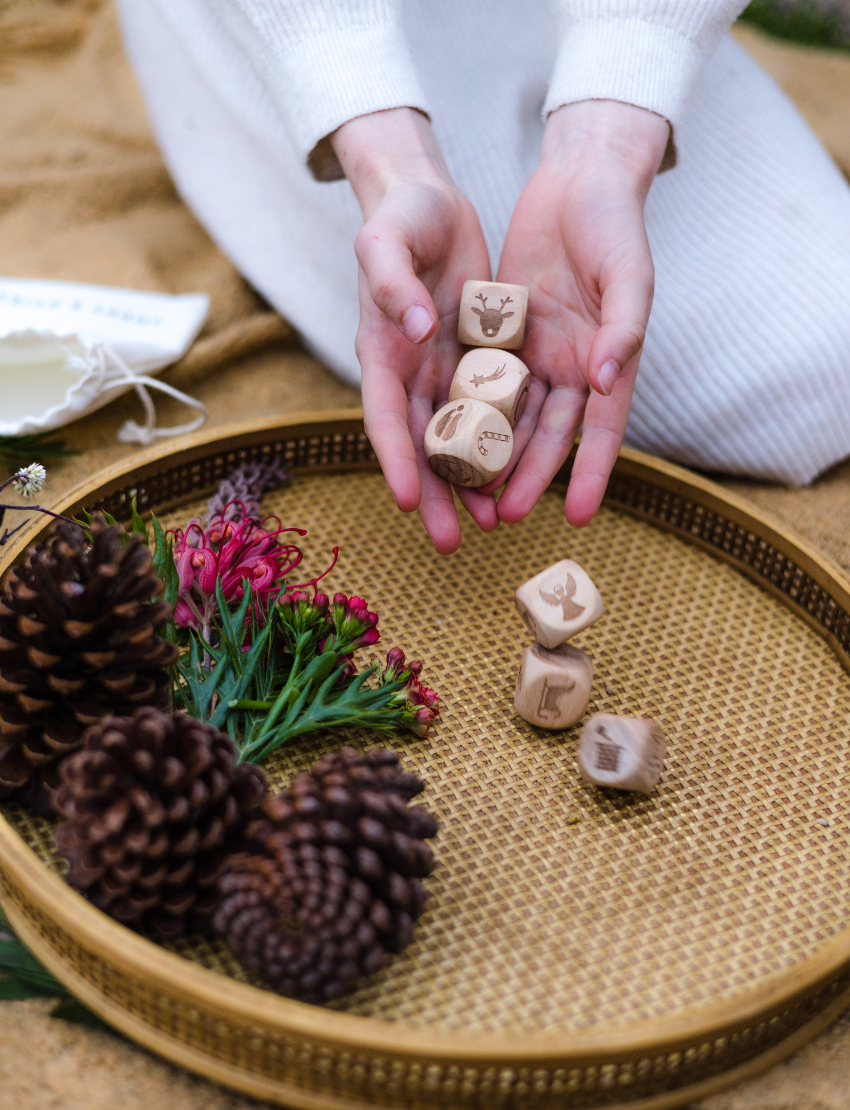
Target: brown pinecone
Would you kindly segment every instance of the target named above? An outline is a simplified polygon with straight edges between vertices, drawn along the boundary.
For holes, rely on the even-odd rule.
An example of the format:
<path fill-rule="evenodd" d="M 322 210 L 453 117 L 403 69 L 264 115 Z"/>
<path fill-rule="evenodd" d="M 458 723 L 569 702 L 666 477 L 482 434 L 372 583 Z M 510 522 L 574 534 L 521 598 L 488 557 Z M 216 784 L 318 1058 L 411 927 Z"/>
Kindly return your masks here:
<path fill-rule="evenodd" d="M 322 1002 L 343 994 L 359 976 L 375 973 L 383 964 L 386 952 L 399 952 L 408 944 L 425 899 L 421 879 L 432 872 L 435 863 L 430 849 L 423 841 L 437 833 L 437 820 L 421 807 L 408 808 L 407 801 L 425 787 L 417 777 L 400 771 L 396 754 L 383 748 L 360 754 L 350 747 L 317 761 L 310 772 L 299 774 L 284 793 L 265 798 L 264 815 L 248 832 L 249 850 L 233 855 L 219 884 L 223 897 L 212 924 L 246 966 L 279 992 L 311 1002 Z"/>
<path fill-rule="evenodd" d="M 100 908 L 124 924 L 168 939 L 193 930 L 205 930 L 219 897 L 217 885 L 227 854 L 240 846 L 247 822 L 256 815 L 266 787 L 265 773 L 253 765 L 236 765 L 237 751 L 232 739 L 184 713 L 170 715 L 152 707 L 143 707 L 132 717 L 106 717 L 86 731 L 83 748 L 63 761 L 55 808 L 67 819 L 56 832 L 57 849 L 70 862 L 68 881 Z"/>
<path fill-rule="evenodd" d="M 57 779 L 56 760 L 79 746 L 84 729 L 107 714 L 128 715 L 144 703 L 166 708 L 170 705 L 170 681 L 167 667 L 176 659 L 177 648 L 155 633 L 172 614 L 167 601 L 154 599 L 162 593 L 162 583 L 154 571 L 150 552 L 139 536 L 127 537 L 119 525 L 108 526 L 101 516 L 91 523 L 92 544 L 81 528 L 60 521 L 46 544 L 30 548 L 25 566 L 11 570 L 4 581 L 0 609 L 0 798 L 25 785 L 24 798 L 47 810 Z"/>

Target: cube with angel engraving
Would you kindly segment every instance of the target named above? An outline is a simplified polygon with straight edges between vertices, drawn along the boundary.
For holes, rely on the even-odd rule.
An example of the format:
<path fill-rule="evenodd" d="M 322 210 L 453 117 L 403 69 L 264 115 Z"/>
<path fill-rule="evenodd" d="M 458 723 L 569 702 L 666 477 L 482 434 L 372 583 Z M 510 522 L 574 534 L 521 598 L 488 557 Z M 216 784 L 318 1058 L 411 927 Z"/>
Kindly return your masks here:
<path fill-rule="evenodd" d="M 578 751 L 579 768 L 584 779 L 597 785 L 632 791 L 649 793 L 659 781 L 663 767 L 666 748 L 663 730 L 657 722 L 649 719 L 598 713 L 590 717 L 582 729 Z"/>
<path fill-rule="evenodd" d="M 514 704 L 521 716 L 533 724 L 550 729 L 565 729 L 579 721 L 586 711 L 590 696 L 593 673 L 592 661 L 588 655 L 571 645 L 564 644 L 550 650 L 537 643 L 526 648 L 523 653 L 515 691 Z"/>
<path fill-rule="evenodd" d="M 498 477 L 510 461 L 513 444 L 512 429 L 507 419 L 491 405 L 472 399 L 464 399 L 459 402 L 449 402 L 435 413 L 425 430 L 424 449 L 431 469 L 447 480 L 459 486 L 478 487 Z"/>
<path fill-rule="evenodd" d="M 465 281 L 462 291 L 458 323 L 458 338 L 460 343 L 476 347 L 486 347 L 514 350 L 522 347 L 525 333 L 528 298 L 528 287 L 518 285 L 480 281 Z"/>
<path fill-rule="evenodd" d="M 565 559 L 545 569 L 519 587 L 515 595 L 515 603 L 522 619 L 536 640 L 546 648 L 555 648 L 600 618 L 604 611 L 604 605 L 597 589 L 587 573 L 573 560 Z"/>
<path fill-rule="evenodd" d="M 528 398 L 531 374 L 521 359 L 508 352 L 490 348 L 477 348 L 470 351 L 460 360 L 449 391 L 449 400 L 455 401 L 465 398 L 480 400 L 499 410 L 514 428 L 524 411 Z"/>

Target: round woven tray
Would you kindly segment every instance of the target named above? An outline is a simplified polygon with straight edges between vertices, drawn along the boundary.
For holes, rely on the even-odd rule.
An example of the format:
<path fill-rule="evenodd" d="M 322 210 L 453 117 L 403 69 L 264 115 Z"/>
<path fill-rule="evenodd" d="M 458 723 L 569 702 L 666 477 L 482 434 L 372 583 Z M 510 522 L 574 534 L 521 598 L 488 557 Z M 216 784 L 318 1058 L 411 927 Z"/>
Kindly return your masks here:
<path fill-rule="evenodd" d="M 385 649 L 397 644 L 425 661 L 425 679 L 441 693 L 442 717 L 429 739 L 399 738 L 392 743 L 428 784 L 424 798 L 441 822 L 426 910 L 409 949 L 353 994 L 324 1009 L 286 1000 L 254 985 L 223 945 L 190 938 L 168 950 L 122 928 L 66 886 L 52 850 L 52 827 L 10 803 L 0 819 L 0 900 L 27 945 L 84 1002 L 129 1036 L 187 1067 L 247 1092 L 294 1107 L 339 1110 L 370 1107 L 657 1108 L 679 1106 L 751 1074 L 802 1044 L 850 1003 L 850 862 L 845 801 L 850 781 L 849 584 L 840 571 L 755 509 L 681 469 L 633 451 L 622 451 L 602 510 L 589 529 L 574 531 L 564 523 L 560 480 L 523 524 L 485 537 L 468 526 L 459 555 L 438 557 L 417 520 L 396 511 L 356 415 L 325 414 L 216 431 L 97 477 L 66 499 L 62 511 L 99 506 L 126 520 L 132 496 L 170 525 L 183 521 L 237 464 L 280 454 L 295 468 L 295 484 L 263 500 L 286 524 L 308 528 L 307 565 L 320 570 L 335 543 L 342 549 L 331 587 L 362 594 L 381 614 Z M 587 568 L 606 601 L 606 616 L 574 641 L 595 660 L 591 710 L 652 716 L 667 730 L 668 755 L 660 786 L 648 797 L 602 791 L 581 782 L 575 762 L 576 732 L 539 731 L 516 716 L 511 700 L 519 655 L 528 638 L 511 600 L 516 585 L 566 555 Z M 293 742 L 266 765 L 274 787 L 344 740 L 367 747 L 369 735 L 336 733 Z M 0 560 L 3 572 L 45 527 L 37 521 Z"/>

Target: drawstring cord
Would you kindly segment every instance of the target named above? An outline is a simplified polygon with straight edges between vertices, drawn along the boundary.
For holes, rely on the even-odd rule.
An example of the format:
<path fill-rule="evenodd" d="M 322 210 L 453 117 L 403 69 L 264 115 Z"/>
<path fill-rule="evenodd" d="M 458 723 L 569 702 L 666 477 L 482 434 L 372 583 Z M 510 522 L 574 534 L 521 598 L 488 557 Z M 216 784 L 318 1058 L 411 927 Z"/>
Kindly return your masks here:
<path fill-rule="evenodd" d="M 133 420 L 127 420 L 119 431 L 117 437 L 120 442 L 148 445 L 156 439 L 190 433 L 201 427 L 208 418 L 208 410 L 204 404 L 170 385 L 147 375 L 139 374 L 129 367 L 115 351 L 103 344 L 96 344 L 91 350 L 97 361 L 101 376 L 100 390 L 104 391 L 116 385 L 125 384 L 132 386 L 145 409 L 145 424 L 141 425 Z M 149 387 L 172 397 L 197 410 L 199 415 L 190 422 L 182 425 L 165 428 L 157 428 L 155 407 L 148 391 Z"/>

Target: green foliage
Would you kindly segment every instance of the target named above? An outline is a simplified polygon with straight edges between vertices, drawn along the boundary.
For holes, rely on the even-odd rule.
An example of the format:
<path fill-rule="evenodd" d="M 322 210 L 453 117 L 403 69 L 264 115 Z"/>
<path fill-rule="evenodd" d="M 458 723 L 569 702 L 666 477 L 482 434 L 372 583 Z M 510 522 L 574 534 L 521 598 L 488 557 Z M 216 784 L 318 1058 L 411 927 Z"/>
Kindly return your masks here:
<path fill-rule="evenodd" d="M 206 642 L 196 630 L 189 633 L 189 649 L 176 664 L 182 682 L 175 695 L 187 712 L 230 734 L 240 751 L 240 762 L 258 762 L 292 738 L 320 729 L 345 726 L 373 728 L 385 734 L 404 724 L 406 701 L 397 697 L 411 675 L 404 671 L 397 680 L 372 687 L 365 685 L 377 672 L 374 665 L 346 679 L 341 655 L 325 628 L 324 643 L 314 621 L 309 617 L 286 624 L 274 600 L 262 611 L 248 579 L 243 579 L 243 599 L 233 612 L 227 603 L 219 580 L 216 596 L 219 614 L 214 645 Z M 279 645 L 284 644 L 288 650 L 281 656 Z M 250 629 L 250 646 L 244 650 Z"/>
<path fill-rule="evenodd" d="M 19 436 L 0 436 L 0 459 L 6 459 L 13 462 L 22 461 L 26 462 L 47 460 L 81 454 L 77 450 L 66 449 L 66 440 L 51 438 L 56 434 L 52 431 Z"/>
<path fill-rule="evenodd" d="M 7 1001 L 38 998 L 55 998 L 60 999 L 50 1012 L 50 1016 L 102 1031 L 115 1032 L 81 1003 L 46 969 L 32 955 L 14 933 L 4 913 L 0 910 L 0 993 L 0 1001 Z"/>
<path fill-rule="evenodd" d="M 827 9 L 820 7 L 812 0 L 799 0 L 795 3 L 782 2 L 778 0 L 752 0 L 740 17 L 741 21 L 752 24 L 777 37 L 790 40 L 801 44 L 839 49 L 850 49 L 850 31 L 836 9 Z"/>

